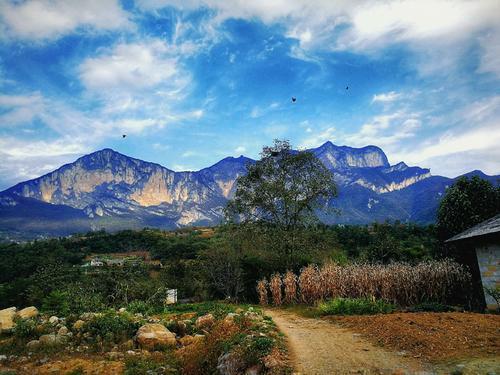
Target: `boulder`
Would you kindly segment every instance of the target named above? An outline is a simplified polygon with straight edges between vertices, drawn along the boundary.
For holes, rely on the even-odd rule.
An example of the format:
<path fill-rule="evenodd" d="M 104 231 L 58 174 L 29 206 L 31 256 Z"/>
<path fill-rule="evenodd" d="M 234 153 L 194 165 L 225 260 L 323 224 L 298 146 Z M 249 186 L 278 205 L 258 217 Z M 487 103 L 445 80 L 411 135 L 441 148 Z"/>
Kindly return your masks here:
<path fill-rule="evenodd" d="M 33 306 L 29 306 L 31 307 L 27 307 L 17 312 L 17 316 L 22 319 L 27 319 L 32 318 L 38 316 L 39 313 L 37 308 Z"/>
<path fill-rule="evenodd" d="M 176 341 L 175 334 L 169 331 L 166 327 L 161 324 L 155 323 L 149 323 L 140 327 L 137 333 L 137 341 L 141 348 L 149 350 L 152 350 L 157 347 L 174 346 L 176 345 Z"/>
<path fill-rule="evenodd" d="M 207 314 L 203 316 L 202 316 L 197 319 L 195 324 L 196 328 L 200 329 L 210 327 L 214 324 L 215 320 L 213 315 L 211 314 Z"/>
<path fill-rule="evenodd" d="M 16 307 L 11 307 L 6 309 L 0 310 L 0 332 L 12 330 L 14 328 L 15 324 L 13 320 L 15 316 L 16 312 Z"/>
<path fill-rule="evenodd" d="M 76 330 L 81 330 L 83 327 L 85 323 L 85 321 L 81 320 L 77 320 L 73 325 L 73 329 Z"/>

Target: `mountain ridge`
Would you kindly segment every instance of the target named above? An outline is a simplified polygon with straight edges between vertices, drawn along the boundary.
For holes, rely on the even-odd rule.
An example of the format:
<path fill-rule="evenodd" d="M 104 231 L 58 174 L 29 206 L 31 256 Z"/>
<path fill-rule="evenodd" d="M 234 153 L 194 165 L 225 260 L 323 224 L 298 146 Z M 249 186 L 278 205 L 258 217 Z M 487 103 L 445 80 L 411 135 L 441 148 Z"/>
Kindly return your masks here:
<path fill-rule="evenodd" d="M 256 161 L 244 156 L 223 158 L 212 165 L 197 171 L 174 171 L 157 163 L 153 163 L 130 157 L 107 147 L 81 157 L 76 160 L 40 177 L 16 184 L 0 193 L 0 233 L 8 233 L 14 229 L 29 227 L 35 232 L 47 235 L 55 232 L 67 235 L 69 228 L 78 229 L 77 221 L 81 224 L 82 230 L 104 228 L 111 230 L 132 227 L 154 226 L 164 228 L 172 228 L 190 225 L 217 225 L 221 220 L 224 206 L 234 193 L 236 179 L 246 172 L 247 165 Z M 429 169 L 411 166 L 401 162 L 391 165 L 382 149 L 373 145 L 357 148 L 346 146 L 337 146 L 329 141 L 316 148 L 309 149 L 333 172 L 340 189 L 340 196 L 331 203 L 342 210 L 342 216 L 326 216 L 321 218 L 327 223 L 363 224 L 374 221 L 394 220 L 422 222 L 432 222 L 441 196 L 454 179 L 440 176 L 432 176 Z M 40 218 L 51 223 L 48 227 L 61 229 L 44 231 L 42 222 L 36 222 L 37 218 L 27 214 L 31 205 Z M 468 174 L 482 175 L 493 181 L 498 177 L 486 175 L 480 171 L 473 171 Z M 59 220 L 55 211 L 71 216 L 67 221 Z M 59 206 L 68 207 L 78 211 L 65 210 Z"/>

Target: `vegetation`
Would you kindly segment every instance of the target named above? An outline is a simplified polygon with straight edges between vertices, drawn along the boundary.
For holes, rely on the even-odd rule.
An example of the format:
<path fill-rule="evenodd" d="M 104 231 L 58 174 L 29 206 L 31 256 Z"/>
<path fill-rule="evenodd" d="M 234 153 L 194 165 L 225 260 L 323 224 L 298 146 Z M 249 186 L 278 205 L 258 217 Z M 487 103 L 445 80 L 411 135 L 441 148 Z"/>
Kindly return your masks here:
<path fill-rule="evenodd" d="M 338 297 L 318 304 L 318 309 L 322 315 L 359 315 L 383 313 L 389 313 L 395 311 L 395 305 L 379 300 L 360 298 L 344 298 Z"/>
<path fill-rule="evenodd" d="M 272 243 L 274 252 L 285 262 L 288 267 L 293 267 L 299 260 L 297 254 L 304 245 L 304 228 L 320 222 L 317 216 L 317 209 L 327 207 L 327 203 L 337 195 L 337 188 L 332 174 L 316 156 L 307 151 L 295 152 L 288 141 L 275 140 L 274 145 L 270 147 L 264 147 L 261 153 L 261 159 L 254 164 L 248 166 L 248 173 L 237 178 L 237 187 L 234 197 L 229 203 L 226 210 L 226 215 L 229 220 L 246 224 L 251 224 L 247 228 L 256 233 L 262 234 L 263 228 Z"/>
<path fill-rule="evenodd" d="M 500 212 L 500 186 L 495 187 L 493 184 L 476 176 L 470 178 L 462 177 L 452 186 L 448 189 L 440 204 L 437 216 L 437 227 L 439 238 L 443 241 L 481 222 L 494 216 Z"/>
<path fill-rule="evenodd" d="M 197 300 L 223 299 L 227 298 L 257 302 L 258 296 L 255 287 L 257 281 L 276 272 L 285 273 L 287 269 L 297 272 L 309 263 L 322 264 L 326 261 L 333 260 L 343 265 L 355 261 L 370 261 L 386 263 L 398 260 L 410 262 L 433 259 L 436 253 L 437 243 L 434 228 L 396 223 L 386 223 L 367 226 L 330 226 L 318 225 L 296 230 L 296 237 L 303 242 L 295 253 L 295 260 L 292 266 L 275 251 L 280 245 L 280 238 L 272 229 L 253 224 L 243 225 L 231 224 L 219 227 L 208 236 L 197 230 L 174 232 L 166 232 L 155 230 L 128 231 L 113 233 L 97 232 L 79 236 L 20 244 L 0 244 L 0 255 L 3 260 L 0 264 L 0 307 L 35 305 L 54 315 L 89 311 L 103 311 L 112 307 L 130 306 L 131 311 L 146 312 L 163 311 L 166 288 L 178 289 L 179 297 Z M 122 266 L 82 267 L 92 257 L 115 256 L 116 252 L 126 254 L 139 250 L 160 261 L 161 265 L 144 262 L 126 263 Z M 390 254 L 377 259 L 377 252 L 371 251 L 385 237 L 398 245 Z M 124 238 L 134 244 L 147 239 L 146 243 L 134 247 L 125 244 Z"/>

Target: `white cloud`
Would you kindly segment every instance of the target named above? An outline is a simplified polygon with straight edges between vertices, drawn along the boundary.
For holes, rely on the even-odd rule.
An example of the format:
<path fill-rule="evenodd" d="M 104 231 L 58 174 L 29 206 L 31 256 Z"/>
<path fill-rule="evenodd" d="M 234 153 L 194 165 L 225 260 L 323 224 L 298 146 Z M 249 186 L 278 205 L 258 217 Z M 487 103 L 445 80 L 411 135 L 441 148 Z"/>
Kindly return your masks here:
<path fill-rule="evenodd" d="M 400 98 L 401 94 L 394 91 L 392 91 L 385 93 L 375 94 L 372 99 L 372 103 L 375 102 L 381 102 L 383 103 L 392 102 Z"/>
<path fill-rule="evenodd" d="M 0 108 L 3 112 L 0 116 L 0 127 L 4 127 L 13 126 L 29 122 L 41 112 L 44 106 L 43 99 L 39 93 L 34 93 L 30 95 L 0 95 Z"/>
<path fill-rule="evenodd" d="M 444 71 L 458 62 L 464 53 L 463 46 L 464 41 L 476 42 L 477 33 L 489 30 L 500 31 L 500 2 L 496 0 L 478 0 L 474 1 L 462 0 L 400 0 L 378 1 L 319 0 L 315 1 L 303 0 L 257 0 L 253 1 L 239 0 L 232 1 L 218 0 L 139 0 L 138 5 L 146 10 L 153 10 L 168 6 L 173 6 L 186 10 L 193 10 L 202 7 L 210 8 L 216 12 L 214 28 L 228 18 L 258 19 L 267 24 L 276 23 L 284 25 L 285 35 L 298 41 L 298 45 L 291 47 L 290 56 L 308 61 L 318 62 L 311 51 L 318 50 L 347 50 L 360 52 L 373 53 L 389 45 L 404 43 L 424 57 L 415 60 L 421 74 L 428 74 L 439 70 Z M 483 69 L 496 72 L 498 65 L 495 63 L 498 50 L 485 40 L 485 53 L 482 59 Z M 428 64 L 429 58 L 433 61 L 433 65 Z"/>
<path fill-rule="evenodd" d="M 80 78 L 86 87 L 93 90 L 107 90 L 120 89 L 131 90 L 150 88 L 173 80 L 174 76 L 179 73 L 176 60 L 168 55 L 169 48 L 164 42 L 157 40 L 149 42 L 143 43 L 119 44 L 97 57 L 87 59 L 80 65 Z"/>
<path fill-rule="evenodd" d="M 246 148 L 245 147 L 240 145 L 236 148 L 235 148 L 234 152 L 237 154 L 242 154 L 246 152 Z"/>
<path fill-rule="evenodd" d="M 496 30 L 491 32 L 484 36 L 480 38 L 480 43 L 483 50 L 483 53 L 481 57 L 478 72 L 483 73 L 493 73 L 497 79 L 500 79 L 500 30 Z"/>
<path fill-rule="evenodd" d="M 335 141 L 338 136 L 336 128 L 331 126 L 322 130 L 315 134 L 314 135 L 311 128 L 306 129 L 306 132 L 312 134 L 305 139 L 299 144 L 299 148 L 312 148 L 317 147 L 323 144 L 328 141 Z"/>
<path fill-rule="evenodd" d="M 29 40 L 42 40 L 55 39 L 67 34 L 80 30 L 88 29 L 93 31 L 104 30 L 113 30 L 133 27 L 129 19 L 129 15 L 122 9 L 118 0 L 29 0 L 27 1 L 3 1 L 0 6 L 0 15 L 3 29 L 6 34 L 15 38 Z"/>
<path fill-rule="evenodd" d="M 38 177 L 74 160 L 81 155 L 92 151 L 88 144 L 84 144 L 84 140 L 67 137 L 52 141 L 44 141 L 22 140 L 11 137 L 0 139 L 0 171 L 1 181 L 4 185 L 0 187 L 1 190 L 21 181 Z"/>

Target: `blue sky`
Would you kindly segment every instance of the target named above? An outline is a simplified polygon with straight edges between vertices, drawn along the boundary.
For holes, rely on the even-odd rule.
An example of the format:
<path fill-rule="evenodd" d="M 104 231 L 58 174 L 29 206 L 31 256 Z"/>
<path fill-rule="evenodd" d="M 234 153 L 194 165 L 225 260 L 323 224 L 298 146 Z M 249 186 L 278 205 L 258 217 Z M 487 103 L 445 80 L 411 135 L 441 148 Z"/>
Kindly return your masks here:
<path fill-rule="evenodd" d="M 50 171 L 89 152 L 108 147 L 128 155 L 161 164 L 175 170 L 194 170 L 209 166 L 227 155 L 257 157 L 262 146 L 277 138 L 287 138 L 298 148 L 316 147 L 329 140 L 336 144 L 357 147 L 373 144 L 382 147 L 393 164 L 400 161 L 431 168 L 432 173 L 451 177 L 478 168 L 489 174 L 500 174 L 500 1 L 374 1 L 240 0 L 140 0 L 136 1 L 90 0 L 0 1 L 0 189 Z"/>

